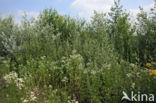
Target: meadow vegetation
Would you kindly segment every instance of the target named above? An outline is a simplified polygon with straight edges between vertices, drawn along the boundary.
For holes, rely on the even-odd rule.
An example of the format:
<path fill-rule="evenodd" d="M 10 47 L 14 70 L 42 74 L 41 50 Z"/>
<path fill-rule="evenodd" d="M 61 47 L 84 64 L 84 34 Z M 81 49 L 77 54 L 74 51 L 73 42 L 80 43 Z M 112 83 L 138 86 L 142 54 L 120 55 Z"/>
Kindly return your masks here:
<path fill-rule="evenodd" d="M 139 92 L 148 94 L 149 93 L 156 94 L 156 73 L 154 69 L 156 69 L 156 5 L 151 9 L 150 13 L 145 11 L 140 6 L 140 10 L 133 24 L 129 13 L 123 9 L 119 2 L 115 2 L 109 13 L 99 13 L 95 11 L 93 16 L 90 22 L 80 18 L 75 19 L 68 16 L 63 16 L 53 9 L 45 9 L 35 20 L 34 18 L 28 19 L 25 15 L 21 24 L 16 24 L 11 16 L 4 18 L 0 17 L 0 103 L 120 103 L 123 95 L 122 90 L 129 94 L 133 91 L 137 93 Z M 128 101 L 121 101 L 124 103 L 128 103 Z"/>

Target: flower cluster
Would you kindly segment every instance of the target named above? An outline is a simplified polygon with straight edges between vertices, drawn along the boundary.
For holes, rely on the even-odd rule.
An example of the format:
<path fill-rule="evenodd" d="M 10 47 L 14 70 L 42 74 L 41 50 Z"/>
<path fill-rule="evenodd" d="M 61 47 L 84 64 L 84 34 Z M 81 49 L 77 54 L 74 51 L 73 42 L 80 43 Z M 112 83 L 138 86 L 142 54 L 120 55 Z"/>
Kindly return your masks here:
<path fill-rule="evenodd" d="M 146 63 L 147 68 L 148 67 L 152 66 L 152 64 L 150 63 Z"/>
<path fill-rule="evenodd" d="M 5 80 L 9 83 L 13 83 L 11 82 L 15 83 L 18 88 L 21 89 L 24 87 L 24 83 L 23 85 L 24 81 L 23 78 L 18 78 L 18 74 L 17 73 L 13 71 L 14 72 L 11 72 L 3 77 L 4 79 Z"/>
<path fill-rule="evenodd" d="M 31 92 L 27 94 L 27 98 L 23 99 L 25 98 L 21 98 L 21 99 L 23 102 L 24 103 L 28 103 L 37 101 L 37 97 L 36 97 L 34 92 L 31 91 Z"/>
<path fill-rule="evenodd" d="M 72 98 L 70 97 L 68 97 L 68 99 L 67 103 L 80 103 L 78 101 L 70 99 Z"/>

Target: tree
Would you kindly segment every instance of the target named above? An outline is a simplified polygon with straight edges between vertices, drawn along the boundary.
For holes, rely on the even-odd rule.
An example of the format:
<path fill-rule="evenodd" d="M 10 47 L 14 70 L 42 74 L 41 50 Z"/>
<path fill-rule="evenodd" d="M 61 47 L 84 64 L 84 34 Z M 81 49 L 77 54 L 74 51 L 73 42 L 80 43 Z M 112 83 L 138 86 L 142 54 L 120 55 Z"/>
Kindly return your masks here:
<path fill-rule="evenodd" d="M 150 12 L 145 12 L 140 6 L 140 12 L 137 17 L 137 24 L 136 22 L 137 27 L 138 43 L 138 49 L 139 61 L 143 63 L 144 65 L 145 63 L 146 62 L 156 61 L 156 60 L 153 60 L 156 58 L 155 53 L 156 55 L 156 50 L 155 46 L 156 42 L 155 43 L 156 39 L 156 3 L 155 6 L 152 8 L 151 8 Z"/>
<path fill-rule="evenodd" d="M 130 21 L 129 14 L 124 11 L 123 10 L 121 5 L 120 4 L 120 0 L 116 1 L 113 3 L 115 4 L 114 7 L 111 8 L 111 12 L 109 12 L 109 26 L 110 30 L 109 35 L 111 42 L 113 43 L 116 50 L 120 55 L 122 58 L 128 61 L 131 61 L 131 57 L 129 56 L 131 55 L 130 40 L 133 33 L 133 30 L 132 30 Z"/>

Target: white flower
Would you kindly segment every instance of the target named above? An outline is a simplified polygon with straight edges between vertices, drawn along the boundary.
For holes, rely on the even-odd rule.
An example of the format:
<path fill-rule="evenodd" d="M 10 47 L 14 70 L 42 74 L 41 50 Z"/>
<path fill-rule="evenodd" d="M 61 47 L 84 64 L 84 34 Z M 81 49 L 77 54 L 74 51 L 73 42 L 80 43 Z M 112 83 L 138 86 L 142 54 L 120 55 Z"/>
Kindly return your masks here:
<path fill-rule="evenodd" d="M 11 72 L 3 77 L 9 84 L 12 80 L 18 79 L 16 78 L 18 77 L 17 73 L 13 71 L 14 72 Z"/>
<path fill-rule="evenodd" d="M 25 86 L 23 84 L 19 83 L 17 83 L 16 86 L 20 89 L 21 89 Z"/>
<path fill-rule="evenodd" d="M 24 78 L 18 78 L 18 81 L 22 83 L 24 82 L 23 79 Z"/>
<path fill-rule="evenodd" d="M 131 77 L 132 75 L 133 74 L 129 73 L 125 75 L 127 75 L 127 77 Z"/>
<path fill-rule="evenodd" d="M 14 72 L 10 72 L 7 76 L 6 74 L 3 78 L 9 83 L 14 82 L 19 89 L 23 89 L 21 88 L 24 87 L 24 83 L 23 85 L 24 81 L 23 78 L 18 78 L 18 77 L 17 73 L 13 71 Z"/>
<path fill-rule="evenodd" d="M 94 69 L 93 71 L 92 69 L 91 74 L 95 75 L 97 73 Z"/>
<path fill-rule="evenodd" d="M 36 97 L 34 92 L 31 92 L 30 97 L 31 102 L 32 101 L 36 101 L 37 97 Z"/>
<path fill-rule="evenodd" d="M 137 68 L 137 65 L 132 63 L 129 65 L 133 68 Z"/>
<path fill-rule="evenodd" d="M 65 77 L 60 81 L 65 82 L 69 81 L 68 80 L 68 79 L 69 78 Z"/>
<path fill-rule="evenodd" d="M 49 88 L 52 88 L 52 85 L 49 85 Z"/>
<path fill-rule="evenodd" d="M 23 103 L 28 103 L 29 102 L 26 98 L 25 100 L 24 98 Z"/>
<path fill-rule="evenodd" d="M 135 64 L 131 63 L 130 65 L 131 67 L 135 67 Z"/>
<path fill-rule="evenodd" d="M 42 56 L 41 58 L 43 61 L 46 57 L 47 56 Z"/>

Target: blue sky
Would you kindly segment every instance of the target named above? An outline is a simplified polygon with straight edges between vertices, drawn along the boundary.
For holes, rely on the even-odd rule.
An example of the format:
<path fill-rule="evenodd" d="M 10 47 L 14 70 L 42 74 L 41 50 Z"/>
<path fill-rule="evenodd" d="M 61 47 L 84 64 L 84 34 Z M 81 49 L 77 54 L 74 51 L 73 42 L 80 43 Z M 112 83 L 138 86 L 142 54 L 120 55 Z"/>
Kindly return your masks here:
<path fill-rule="evenodd" d="M 5 16 L 9 14 L 13 15 L 16 20 L 19 20 L 24 13 L 23 14 L 24 10 L 27 14 L 29 16 L 37 17 L 38 14 L 46 8 L 51 8 L 55 9 L 61 14 L 66 14 L 74 17 L 78 16 L 87 19 L 91 17 L 93 13 L 93 10 L 96 10 L 100 12 L 108 12 L 113 3 L 114 0 L 0 0 L 0 12 L 2 16 Z M 144 7 L 147 12 L 154 4 L 154 0 L 121 0 L 121 4 L 123 5 L 125 9 L 129 10 L 134 13 L 134 14 L 138 12 L 138 7 L 140 6 Z"/>

